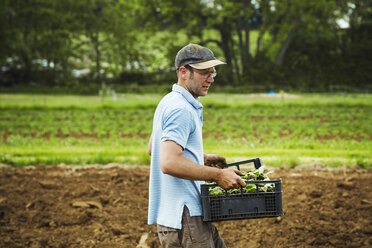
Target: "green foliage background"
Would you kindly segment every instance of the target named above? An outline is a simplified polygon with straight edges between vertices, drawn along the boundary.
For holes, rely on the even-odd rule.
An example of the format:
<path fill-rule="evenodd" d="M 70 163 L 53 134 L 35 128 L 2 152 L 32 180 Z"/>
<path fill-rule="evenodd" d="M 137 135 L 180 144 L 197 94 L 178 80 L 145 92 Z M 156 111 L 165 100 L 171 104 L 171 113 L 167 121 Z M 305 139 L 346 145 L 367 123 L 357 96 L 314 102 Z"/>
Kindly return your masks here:
<path fill-rule="evenodd" d="M 164 88 L 176 80 L 173 63 L 176 52 L 191 41 L 210 47 L 217 57 L 226 61 L 227 65 L 218 68 L 218 92 L 265 92 L 269 90 L 311 92 L 367 92 L 371 90 L 372 71 L 371 66 L 372 42 L 372 7 L 370 1 L 358 0 L 323 0 L 313 1 L 291 0 L 193 0 L 189 1 L 171 0 L 63 0 L 3 0 L 0 4 L 0 82 L 2 91 L 13 92 L 96 94 L 104 83 L 121 92 L 151 92 L 164 93 Z M 348 24 L 345 29 L 338 24 L 341 20 Z"/>

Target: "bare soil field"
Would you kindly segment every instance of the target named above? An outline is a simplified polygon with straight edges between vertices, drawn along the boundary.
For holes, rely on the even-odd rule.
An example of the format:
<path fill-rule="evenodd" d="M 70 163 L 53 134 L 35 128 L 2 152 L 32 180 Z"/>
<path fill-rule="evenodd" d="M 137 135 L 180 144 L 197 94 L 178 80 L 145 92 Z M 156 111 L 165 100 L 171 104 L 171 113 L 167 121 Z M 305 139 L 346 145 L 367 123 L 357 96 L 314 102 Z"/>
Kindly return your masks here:
<path fill-rule="evenodd" d="M 14 168 L 3 166 L 0 171 L 0 247 L 160 247 L 156 232 L 156 227 L 147 225 L 147 214 L 149 167 L 103 166 L 87 167 L 45 166 Z M 372 173 L 361 169 L 334 170 L 316 167 L 311 169 L 303 169 L 271 168 L 270 179 L 283 178 L 283 200 L 284 216 L 275 218 L 227 221 L 215 223 L 228 247 L 372 247 Z"/>

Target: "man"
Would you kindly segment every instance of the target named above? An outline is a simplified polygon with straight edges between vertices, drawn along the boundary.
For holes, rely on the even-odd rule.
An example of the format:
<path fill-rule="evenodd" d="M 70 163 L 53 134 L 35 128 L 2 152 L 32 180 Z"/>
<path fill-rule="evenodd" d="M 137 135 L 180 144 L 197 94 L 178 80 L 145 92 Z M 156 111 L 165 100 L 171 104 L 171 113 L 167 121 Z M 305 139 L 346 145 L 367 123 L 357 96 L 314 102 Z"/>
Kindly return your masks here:
<path fill-rule="evenodd" d="M 245 185 L 244 181 L 238 176 L 240 172 L 232 167 L 225 169 L 209 166 L 203 164 L 215 165 L 226 163 L 225 158 L 217 155 L 203 153 L 202 132 L 203 119 L 202 114 L 203 105 L 198 101 L 199 97 L 207 95 L 208 89 L 214 81 L 216 74 L 215 66 L 225 63 L 215 58 L 213 52 L 207 48 L 196 44 L 189 44 L 178 52 L 175 59 L 175 66 L 177 71 L 178 83 L 173 85 L 172 91 L 161 100 L 154 114 L 152 134 L 148 146 L 151 162 L 149 192 L 148 224 L 157 223 L 159 239 L 163 247 L 226 247 L 216 228 L 213 224 L 202 221 L 202 213 L 200 195 L 200 185 L 206 181 L 216 181 L 223 189 L 238 188 Z"/>

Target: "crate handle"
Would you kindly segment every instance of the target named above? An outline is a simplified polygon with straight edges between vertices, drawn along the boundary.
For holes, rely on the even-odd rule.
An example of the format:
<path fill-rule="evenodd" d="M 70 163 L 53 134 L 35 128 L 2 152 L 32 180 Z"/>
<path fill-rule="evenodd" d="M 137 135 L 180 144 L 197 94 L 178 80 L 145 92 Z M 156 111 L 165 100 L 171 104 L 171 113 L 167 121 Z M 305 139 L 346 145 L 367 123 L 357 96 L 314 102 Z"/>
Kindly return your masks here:
<path fill-rule="evenodd" d="M 255 158 L 253 159 L 245 160 L 236 162 L 223 165 L 221 165 L 222 170 L 224 168 L 226 168 L 232 166 L 236 166 L 239 171 L 240 169 L 240 165 L 242 164 L 251 163 L 253 162 L 256 169 L 260 168 L 262 165 L 262 163 L 261 158 Z"/>

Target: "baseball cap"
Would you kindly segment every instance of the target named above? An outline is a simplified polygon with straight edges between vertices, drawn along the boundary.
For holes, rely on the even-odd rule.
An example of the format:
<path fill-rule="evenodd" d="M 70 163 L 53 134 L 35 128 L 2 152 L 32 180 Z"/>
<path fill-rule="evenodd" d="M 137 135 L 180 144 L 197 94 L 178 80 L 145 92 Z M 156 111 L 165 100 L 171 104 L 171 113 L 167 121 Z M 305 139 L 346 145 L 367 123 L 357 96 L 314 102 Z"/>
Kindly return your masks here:
<path fill-rule="evenodd" d="M 226 63 L 221 61 L 217 59 L 216 58 L 211 50 L 205 47 L 201 46 L 197 44 L 191 44 L 191 43 L 179 50 L 176 56 L 175 61 L 175 67 L 178 69 L 180 66 L 189 65 L 194 68 L 199 69 L 205 69 L 209 68 Z"/>

